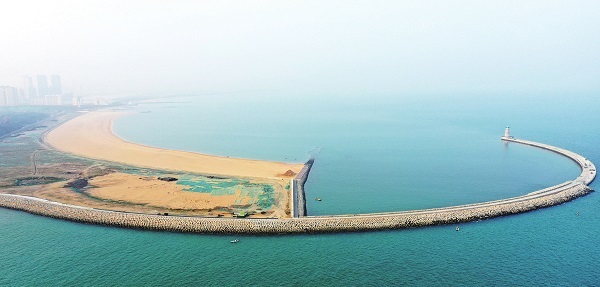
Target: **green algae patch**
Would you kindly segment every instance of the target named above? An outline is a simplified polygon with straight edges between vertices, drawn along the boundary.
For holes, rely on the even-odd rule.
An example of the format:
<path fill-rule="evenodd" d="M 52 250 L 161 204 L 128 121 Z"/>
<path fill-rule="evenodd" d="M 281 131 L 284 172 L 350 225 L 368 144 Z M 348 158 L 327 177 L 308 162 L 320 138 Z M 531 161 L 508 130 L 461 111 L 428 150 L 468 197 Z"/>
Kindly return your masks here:
<path fill-rule="evenodd" d="M 251 198 L 253 203 L 261 209 L 264 210 L 269 210 L 275 203 L 275 190 L 270 184 L 252 183 L 248 180 L 236 179 L 227 179 L 203 177 L 186 177 L 178 179 L 177 184 L 185 186 L 183 191 L 194 192 L 209 193 L 213 196 L 239 195 L 233 206 L 248 206 L 242 202 L 244 198 Z"/>
<path fill-rule="evenodd" d="M 235 187 L 242 186 L 249 183 L 247 181 L 243 181 L 232 179 L 220 179 L 218 180 L 200 177 L 195 178 L 182 178 L 178 180 L 177 184 L 185 186 L 184 190 L 194 192 L 209 193 L 226 191 L 224 194 L 217 194 L 220 195 L 229 195 L 234 194 L 235 192 Z M 231 190 L 234 191 L 233 193 L 227 192 Z"/>
<path fill-rule="evenodd" d="M 263 209 L 268 209 L 275 203 L 274 192 L 275 194 L 274 189 L 272 186 L 268 185 L 263 185 L 262 187 L 262 191 L 263 192 L 258 195 L 257 205 L 261 207 Z"/>

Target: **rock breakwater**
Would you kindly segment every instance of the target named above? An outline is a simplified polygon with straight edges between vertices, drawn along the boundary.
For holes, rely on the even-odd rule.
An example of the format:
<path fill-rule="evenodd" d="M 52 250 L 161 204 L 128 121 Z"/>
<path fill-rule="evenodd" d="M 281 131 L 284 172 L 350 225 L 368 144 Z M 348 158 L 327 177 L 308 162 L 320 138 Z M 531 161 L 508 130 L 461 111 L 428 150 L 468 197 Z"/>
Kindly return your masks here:
<path fill-rule="evenodd" d="M 587 194 L 593 190 L 583 184 L 572 182 L 559 188 L 542 193 L 531 194 L 514 198 L 484 203 L 444 208 L 392 213 L 353 215 L 308 217 L 281 219 L 245 219 L 211 218 L 168 216 L 108 211 L 63 204 L 36 198 L 9 194 L 0 194 L 0 206 L 50 217 L 78 222 L 139 229 L 194 233 L 235 234 L 278 234 L 343 232 L 409 228 L 434 225 L 459 223 L 485 219 L 534 210 L 563 203 Z"/>
<path fill-rule="evenodd" d="M 342 232 L 411 228 L 426 226 L 467 222 L 520 213 L 561 204 L 592 192 L 587 185 L 595 179 L 595 167 L 590 161 L 575 153 L 546 145 L 525 141 L 521 143 L 541 147 L 569 157 L 580 165 L 582 173 L 577 179 L 520 196 L 506 199 L 466 205 L 412 211 L 331 216 L 308 216 L 278 219 L 243 219 L 170 216 L 108 211 L 65 204 L 32 197 L 8 194 L 0 194 L 0 207 L 9 208 L 50 217 L 84 223 L 130 228 L 165 231 L 193 233 L 235 234 L 286 234 Z M 313 162 L 309 161 L 296 179 L 305 181 Z"/>

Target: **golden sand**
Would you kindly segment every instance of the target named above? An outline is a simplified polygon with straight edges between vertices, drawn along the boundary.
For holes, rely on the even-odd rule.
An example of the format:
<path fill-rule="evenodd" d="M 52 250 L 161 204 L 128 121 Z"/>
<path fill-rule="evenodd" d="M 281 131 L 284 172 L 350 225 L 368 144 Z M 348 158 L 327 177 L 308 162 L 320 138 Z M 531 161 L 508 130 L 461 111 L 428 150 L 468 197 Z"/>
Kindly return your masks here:
<path fill-rule="evenodd" d="M 44 141 L 55 149 L 84 157 L 121 163 L 141 167 L 165 170 L 182 171 L 210 175 L 220 175 L 234 177 L 274 178 L 289 178 L 294 177 L 285 175 L 288 170 L 298 173 L 302 169 L 303 164 L 293 164 L 208 155 L 198 153 L 157 148 L 128 142 L 116 136 L 112 131 L 112 124 L 114 119 L 127 113 L 126 112 L 104 111 L 95 111 L 83 114 L 59 126 L 46 134 Z M 153 132 L 149 129 L 143 132 Z"/>

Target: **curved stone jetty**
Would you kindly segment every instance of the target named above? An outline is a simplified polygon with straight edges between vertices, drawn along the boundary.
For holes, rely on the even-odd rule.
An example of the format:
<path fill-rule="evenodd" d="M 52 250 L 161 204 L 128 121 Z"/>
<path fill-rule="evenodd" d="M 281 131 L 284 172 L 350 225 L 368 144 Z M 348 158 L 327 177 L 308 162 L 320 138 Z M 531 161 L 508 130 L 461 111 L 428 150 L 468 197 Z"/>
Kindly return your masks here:
<path fill-rule="evenodd" d="M 399 212 L 330 216 L 321 216 L 278 219 L 246 219 L 167 216 L 101 210 L 59 203 L 37 198 L 10 194 L 0 194 L 0 206 L 25 211 L 30 213 L 79 222 L 130 228 L 179 232 L 235 234 L 273 234 L 341 232 L 408 228 L 444 224 L 453 224 L 490 218 L 529 211 L 560 204 L 587 194 L 593 190 L 586 185 L 594 180 L 596 172 L 595 167 L 590 161 L 575 153 L 548 145 L 511 138 L 501 138 L 508 141 L 539 147 L 561 154 L 577 162 L 582 170 L 582 174 L 574 180 L 517 197 L 480 203 L 441 208 Z"/>
<path fill-rule="evenodd" d="M 560 148 L 541 143 L 519 139 L 513 138 L 515 137 L 501 137 L 502 140 L 509 142 L 513 142 L 527 145 L 540 148 L 554 152 L 564 156 L 572 160 L 580 166 L 582 173 L 574 181 L 582 183 L 588 185 L 595 179 L 596 173 L 596 169 L 594 164 L 588 159 L 576 153 Z"/>

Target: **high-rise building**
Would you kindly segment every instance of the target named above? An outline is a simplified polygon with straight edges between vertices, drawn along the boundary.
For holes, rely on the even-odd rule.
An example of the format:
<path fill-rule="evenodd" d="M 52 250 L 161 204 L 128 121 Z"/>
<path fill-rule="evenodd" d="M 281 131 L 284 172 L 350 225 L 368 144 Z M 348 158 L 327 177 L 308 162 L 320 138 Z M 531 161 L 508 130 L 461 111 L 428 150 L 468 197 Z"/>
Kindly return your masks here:
<path fill-rule="evenodd" d="M 4 86 L 0 86 L 0 106 L 14 106 L 18 104 L 19 103 L 18 98 L 18 89 L 14 87 Z"/>
<path fill-rule="evenodd" d="M 24 79 L 24 87 L 23 92 L 24 90 L 24 95 L 25 99 L 30 100 L 28 99 L 33 99 L 37 97 L 37 91 L 33 83 L 33 81 L 31 77 L 29 76 L 25 76 Z"/>
<path fill-rule="evenodd" d="M 51 75 L 50 78 L 50 83 L 49 94 L 56 95 L 62 94 L 62 89 L 60 76 L 58 75 Z"/>
<path fill-rule="evenodd" d="M 44 75 L 37 75 L 37 91 L 38 99 L 44 99 L 46 95 L 50 94 L 49 93 L 47 77 Z"/>

